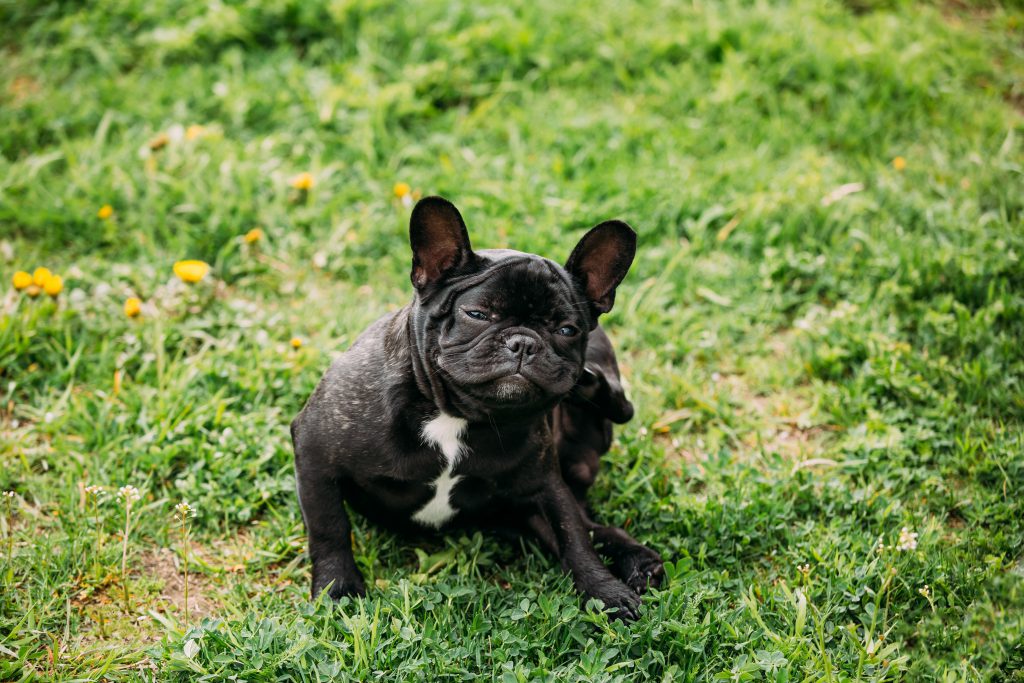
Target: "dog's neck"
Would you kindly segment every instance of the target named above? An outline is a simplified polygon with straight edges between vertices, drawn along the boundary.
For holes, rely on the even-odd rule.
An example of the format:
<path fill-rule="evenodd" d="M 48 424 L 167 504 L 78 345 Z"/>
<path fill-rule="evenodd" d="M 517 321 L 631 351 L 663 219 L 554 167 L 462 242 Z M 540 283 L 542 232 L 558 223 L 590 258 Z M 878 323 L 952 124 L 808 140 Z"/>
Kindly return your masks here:
<path fill-rule="evenodd" d="M 398 331 L 403 334 L 409 349 L 409 358 L 417 388 L 426 400 L 436 405 L 441 412 L 458 417 L 467 417 L 453 403 L 438 371 L 428 365 L 425 352 L 420 346 L 415 328 L 418 323 L 417 316 L 417 309 L 413 306 L 407 306 L 398 316 L 397 321 L 401 327 Z"/>

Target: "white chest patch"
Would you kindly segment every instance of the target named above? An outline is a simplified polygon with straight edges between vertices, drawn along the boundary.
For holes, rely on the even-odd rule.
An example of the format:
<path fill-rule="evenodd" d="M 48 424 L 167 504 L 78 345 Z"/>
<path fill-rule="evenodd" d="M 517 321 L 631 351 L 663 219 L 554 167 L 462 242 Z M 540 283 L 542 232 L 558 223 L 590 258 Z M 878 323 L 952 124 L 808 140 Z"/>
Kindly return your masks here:
<path fill-rule="evenodd" d="M 445 467 L 439 477 L 433 482 L 434 496 L 411 517 L 414 521 L 427 526 L 438 528 L 454 516 L 456 512 L 450 502 L 450 494 L 461 477 L 451 474 L 466 449 L 462 437 L 468 425 L 465 419 L 441 413 L 438 416 L 424 423 L 421 429 L 421 437 L 424 442 L 440 450 L 445 460 Z"/>

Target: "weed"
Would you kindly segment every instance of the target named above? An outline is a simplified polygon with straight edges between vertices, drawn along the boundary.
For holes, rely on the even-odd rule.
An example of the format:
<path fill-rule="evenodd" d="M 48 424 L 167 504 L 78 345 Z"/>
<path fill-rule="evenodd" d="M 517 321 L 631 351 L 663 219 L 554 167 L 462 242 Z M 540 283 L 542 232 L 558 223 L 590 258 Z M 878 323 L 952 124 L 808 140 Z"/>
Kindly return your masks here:
<path fill-rule="evenodd" d="M 127 571 L 127 564 L 132 508 L 133 504 L 140 500 L 141 495 L 136 487 L 130 485 L 126 485 L 118 489 L 118 495 L 122 502 L 125 512 L 122 536 L 122 550 L 120 570 L 120 577 L 123 593 L 123 609 L 126 614 L 130 612 L 130 598 Z"/>
<path fill-rule="evenodd" d="M 184 618 L 186 629 L 189 624 L 189 559 L 190 551 L 188 517 L 196 515 L 196 510 L 187 501 L 183 501 L 175 505 L 175 516 L 180 525 L 181 541 L 181 552 L 183 564 L 184 584 Z"/>

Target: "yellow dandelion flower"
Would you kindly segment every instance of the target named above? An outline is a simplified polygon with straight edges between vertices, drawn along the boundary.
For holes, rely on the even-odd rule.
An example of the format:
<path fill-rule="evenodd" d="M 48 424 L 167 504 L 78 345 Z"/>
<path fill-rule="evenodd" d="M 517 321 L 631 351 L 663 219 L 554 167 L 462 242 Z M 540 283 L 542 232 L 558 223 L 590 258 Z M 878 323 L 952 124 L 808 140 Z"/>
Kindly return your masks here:
<path fill-rule="evenodd" d="M 114 212 L 113 207 L 108 204 L 104 205 L 98 210 L 97 215 L 100 219 L 104 219 L 105 220 L 111 218 Z"/>
<path fill-rule="evenodd" d="M 194 140 L 202 136 L 205 132 L 205 129 L 202 125 L 194 124 L 187 127 L 185 135 L 186 139 L 190 141 Z"/>
<path fill-rule="evenodd" d="M 140 299 L 136 297 L 130 297 L 125 300 L 123 308 L 125 315 L 130 318 L 134 318 L 140 315 L 141 311 L 141 305 L 142 303 Z"/>
<path fill-rule="evenodd" d="M 174 273 L 183 281 L 187 283 L 195 283 L 201 280 L 208 274 L 210 267 L 207 263 L 197 260 L 183 260 L 175 263 L 173 267 Z"/>
<path fill-rule="evenodd" d="M 31 284 L 24 290 L 27 295 L 34 298 L 38 296 L 42 291 L 40 287 L 34 284 Z"/>
<path fill-rule="evenodd" d="M 290 182 L 291 186 L 296 189 L 302 191 L 309 191 L 315 184 L 315 180 L 312 174 L 308 172 L 303 172 L 293 177 Z"/>
<path fill-rule="evenodd" d="M 901 156 L 897 156 L 892 160 L 892 164 L 893 168 L 897 171 L 902 171 L 906 168 L 907 164 L 906 159 Z"/>
<path fill-rule="evenodd" d="M 61 276 L 57 275 L 53 275 L 43 284 L 43 290 L 50 296 L 55 298 L 63 291 L 63 280 Z"/>
<path fill-rule="evenodd" d="M 412 190 L 409 184 L 404 182 L 400 182 L 395 184 L 393 190 L 394 194 L 397 198 L 401 199 L 411 194 Z"/>
<path fill-rule="evenodd" d="M 12 278 L 12 283 L 16 290 L 22 290 L 33 284 L 33 279 L 32 275 L 24 271 L 16 271 Z"/>
<path fill-rule="evenodd" d="M 245 243 L 252 244 L 258 242 L 262 240 L 264 236 L 264 232 L 259 228 L 253 228 L 246 233 L 243 238 Z"/>
<path fill-rule="evenodd" d="M 150 150 L 156 151 L 165 147 L 169 143 L 170 139 L 169 135 L 165 132 L 161 132 L 150 140 L 148 143 Z"/>
<path fill-rule="evenodd" d="M 31 283 L 40 288 L 44 286 L 47 280 L 51 278 L 53 274 L 50 270 L 44 267 L 40 267 L 34 270 Z"/>
<path fill-rule="evenodd" d="M 293 337 L 290 341 L 290 345 L 295 349 L 300 349 L 303 344 L 302 338 L 297 337 Z"/>

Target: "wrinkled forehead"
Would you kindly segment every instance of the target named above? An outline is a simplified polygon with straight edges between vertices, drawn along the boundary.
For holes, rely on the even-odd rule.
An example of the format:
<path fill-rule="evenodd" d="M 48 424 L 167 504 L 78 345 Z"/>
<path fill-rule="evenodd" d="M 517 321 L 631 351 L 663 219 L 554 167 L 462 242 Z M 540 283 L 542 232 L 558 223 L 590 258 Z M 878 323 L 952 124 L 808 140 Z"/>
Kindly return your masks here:
<path fill-rule="evenodd" d="M 467 290 L 464 294 L 466 300 L 473 300 L 492 309 L 497 313 L 535 317 L 565 315 L 571 313 L 580 308 L 576 288 L 563 268 L 551 260 L 535 255 L 508 250 L 484 250 L 476 253 L 485 261 L 484 276 L 479 286 Z"/>

